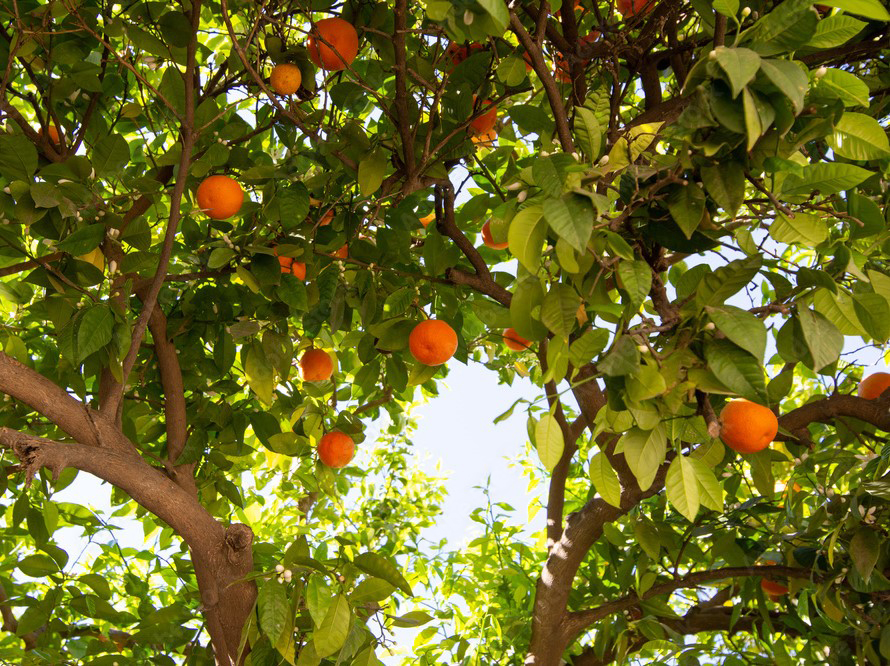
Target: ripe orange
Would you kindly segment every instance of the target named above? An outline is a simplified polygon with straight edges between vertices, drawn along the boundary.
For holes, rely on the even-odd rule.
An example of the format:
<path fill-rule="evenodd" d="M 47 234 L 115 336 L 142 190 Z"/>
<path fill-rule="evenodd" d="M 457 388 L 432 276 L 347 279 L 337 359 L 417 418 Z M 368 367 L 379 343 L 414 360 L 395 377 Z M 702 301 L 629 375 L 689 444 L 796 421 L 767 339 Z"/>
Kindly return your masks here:
<path fill-rule="evenodd" d="M 281 272 L 286 274 L 288 273 L 292 273 L 292 269 L 294 261 L 292 257 L 279 256 L 278 259 L 281 268 Z"/>
<path fill-rule="evenodd" d="M 886 389 L 890 388 L 890 373 L 878 372 L 870 375 L 861 381 L 858 392 L 859 397 L 868 400 L 872 400 L 879 397 Z"/>
<path fill-rule="evenodd" d="M 484 100 L 479 106 L 479 110 L 486 107 L 489 107 L 487 111 L 481 115 L 473 119 L 470 123 L 471 133 L 480 135 L 487 134 L 493 130 L 497 121 L 497 107 L 489 100 Z"/>
<path fill-rule="evenodd" d="M 359 46 L 358 34 L 353 26 L 342 18 L 332 17 L 321 20 L 314 24 L 310 32 L 308 48 L 310 58 L 315 65 L 321 68 L 334 71 L 342 70 L 352 63 L 357 55 Z"/>
<path fill-rule="evenodd" d="M 732 449 L 741 453 L 755 453 L 768 447 L 775 437 L 778 431 L 778 422 L 774 413 L 766 407 L 744 399 L 737 399 L 726 403 L 721 412 L 719 419 L 721 429 L 720 436 L 724 443 Z"/>
<path fill-rule="evenodd" d="M 285 63 L 274 66 L 270 76 L 270 83 L 273 90 L 280 95 L 292 95 L 299 89 L 302 79 L 301 71 L 298 66 L 290 63 Z"/>
<path fill-rule="evenodd" d="M 488 132 L 483 134 L 471 135 L 471 141 L 475 144 L 481 147 L 492 147 L 498 135 L 496 130 L 493 129 Z"/>
<path fill-rule="evenodd" d="M 324 435 L 321 439 L 318 445 L 318 452 L 319 458 L 326 466 L 336 469 L 344 467 L 351 461 L 354 456 L 355 450 L 355 444 L 351 437 L 343 433 L 337 431 L 333 431 Z"/>
<path fill-rule="evenodd" d="M 481 232 L 484 244 L 488 247 L 497 250 L 501 250 L 505 249 L 509 246 L 509 242 L 496 243 L 493 238 L 490 227 L 490 220 L 483 225 Z"/>
<path fill-rule="evenodd" d="M 444 321 L 438 320 L 425 320 L 416 325 L 409 336 L 409 350 L 416 360 L 425 365 L 432 366 L 440 365 L 448 361 L 456 351 L 458 344 L 457 335 L 452 327 Z"/>
<path fill-rule="evenodd" d="M 326 351 L 319 349 L 308 349 L 302 356 L 299 363 L 304 382 L 305 381 L 326 381 L 333 375 L 333 361 L 330 355 Z"/>
<path fill-rule="evenodd" d="M 344 245 L 334 252 L 333 255 L 341 259 L 346 259 L 348 256 L 348 245 Z"/>
<path fill-rule="evenodd" d="M 47 134 L 51 143 L 57 147 L 60 145 L 61 135 L 59 130 L 57 126 L 52 124 L 47 127 Z M 38 136 L 42 137 L 44 133 L 42 127 L 38 132 Z"/>
<path fill-rule="evenodd" d="M 435 222 L 435 213 L 431 213 L 419 219 L 419 221 L 423 226 L 425 229 L 430 223 Z"/>
<path fill-rule="evenodd" d="M 485 48 L 482 44 L 474 42 L 464 45 L 455 42 L 451 42 L 446 49 L 446 55 L 451 61 L 453 66 L 456 66 L 468 58 L 472 54 Z"/>
<path fill-rule="evenodd" d="M 319 220 L 319 226 L 329 226 L 334 217 L 334 213 L 332 209 L 326 212 Z"/>
<path fill-rule="evenodd" d="M 243 191 L 239 183 L 230 177 L 223 175 L 215 175 L 204 179 L 198 188 L 196 194 L 199 207 L 212 219 L 226 219 L 236 214 L 242 207 L 244 196 Z"/>
<path fill-rule="evenodd" d="M 306 276 L 306 263 L 294 260 L 292 264 L 291 269 L 292 274 L 300 280 L 305 282 Z"/>
<path fill-rule="evenodd" d="M 518 334 L 513 328 L 509 328 L 504 331 L 503 337 L 505 346 L 514 351 L 524 351 L 529 349 L 531 342 Z"/>
<path fill-rule="evenodd" d="M 761 581 L 761 587 L 766 594 L 772 599 L 775 600 L 782 596 L 786 595 L 789 591 L 788 587 L 774 581 L 764 578 Z"/>
<path fill-rule="evenodd" d="M 631 18 L 637 15 L 647 15 L 655 8 L 656 0 L 617 0 L 617 9 L 625 19 Z"/>

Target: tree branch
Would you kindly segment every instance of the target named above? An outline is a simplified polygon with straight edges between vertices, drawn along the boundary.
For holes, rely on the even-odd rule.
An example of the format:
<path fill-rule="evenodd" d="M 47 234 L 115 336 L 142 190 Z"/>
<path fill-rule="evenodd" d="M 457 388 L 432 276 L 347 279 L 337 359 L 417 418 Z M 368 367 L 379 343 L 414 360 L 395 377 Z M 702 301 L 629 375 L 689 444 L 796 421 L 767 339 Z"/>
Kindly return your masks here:
<path fill-rule="evenodd" d="M 406 49 L 407 15 L 407 0 L 396 0 L 394 13 L 395 21 L 393 39 L 395 62 L 394 67 L 396 91 L 394 104 L 398 118 L 398 129 L 402 143 L 406 183 L 410 183 L 415 177 L 414 137 L 412 136 L 408 105 Z"/>
<path fill-rule="evenodd" d="M 569 126 L 566 109 L 554 78 L 543 58 L 543 54 L 540 47 L 525 29 L 515 12 L 511 8 L 510 13 L 510 26 L 531 59 L 532 66 L 542 82 L 554 115 L 558 137 L 563 151 L 569 153 L 575 152 L 575 148 Z M 569 13 L 574 26 L 574 16 L 570 8 Z"/>

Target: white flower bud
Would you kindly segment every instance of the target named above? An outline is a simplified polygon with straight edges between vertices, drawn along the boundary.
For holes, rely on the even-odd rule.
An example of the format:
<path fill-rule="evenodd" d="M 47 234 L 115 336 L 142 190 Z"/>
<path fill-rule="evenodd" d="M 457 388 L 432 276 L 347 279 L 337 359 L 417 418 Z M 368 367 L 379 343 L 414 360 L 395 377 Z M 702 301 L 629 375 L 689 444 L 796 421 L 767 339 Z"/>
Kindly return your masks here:
<path fill-rule="evenodd" d="M 11 191 L 9 187 L 8 186 L 3 188 L 3 192 L 7 194 L 10 194 Z"/>
<path fill-rule="evenodd" d="M 508 185 L 506 188 L 509 191 L 515 191 L 523 188 L 525 184 L 521 181 L 517 181 Z M 5 189 L 8 191 L 8 188 Z"/>
<path fill-rule="evenodd" d="M 860 505 L 858 508 L 858 511 L 861 517 L 864 517 L 866 512 L 866 510 L 864 506 Z"/>
<path fill-rule="evenodd" d="M 716 49 L 709 51 L 708 58 L 713 61 L 717 59 L 717 53 Z"/>
<path fill-rule="evenodd" d="M 576 161 L 580 161 L 581 158 L 579 153 L 578 152 L 574 152 L 573 151 L 572 156 Z"/>
<path fill-rule="evenodd" d="M 609 160 L 609 156 L 605 155 L 600 159 L 599 164 L 600 166 L 604 166 L 608 164 Z"/>
<path fill-rule="evenodd" d="M 475 14 L 469 9 L 465 11 L 463 19 L 466 25 L 470 25 L 474 22 Z"/>
<path fill-rule="evenodd" d="M 707 322 L 709 323 L 705 324 L 704 329 L 705 330 L 711 331 L 716 329 L 716 325 L 712 322 Z"/>
<path fill-rule="evenodd" d="M 827 68 L 824 66 L 820 66 L 816 71 L 814 75 L 814 76 L 817 80 L 820 79 L 825 76 L 827 72 Z"/>
<path fill-rule="evenodd" d="M 741 14 L 742 18 L 747 18 L 752 12 L 751 8 L 746 6 L 742 9 Z"/>
<path fill-rule="evenodd" d="M 59 179 L 58 182 L 60 184 L 64 184 L 71 183 L 72 181 L 68 179 Z"/>
<path fill-rule="evenodd" d="M 520 203 L 524 202 L 527 198 L 528 192 L 527 190 L 522 190 L 517 196 L 517 201 Z"/>
<path fill-rule="evenodd" d="M 111 274 L 113 274 L 117 272 L 117 263 L 115 260 L 111 260 L 108 266 L 110 275 Z"/>
<path fill-rule="evenodd" d="M 285 571 L 285 569 L 283 565 L 279 564 L 275 566 L 275 572 L 277 573 L 281 573 Z"/>
<path fill-rule="evenodd" d="M 546 151 L 540 151 L 539 154 L 539 156 L 544 157 L 548 157 L 552 154 L 550 152 Z"/>

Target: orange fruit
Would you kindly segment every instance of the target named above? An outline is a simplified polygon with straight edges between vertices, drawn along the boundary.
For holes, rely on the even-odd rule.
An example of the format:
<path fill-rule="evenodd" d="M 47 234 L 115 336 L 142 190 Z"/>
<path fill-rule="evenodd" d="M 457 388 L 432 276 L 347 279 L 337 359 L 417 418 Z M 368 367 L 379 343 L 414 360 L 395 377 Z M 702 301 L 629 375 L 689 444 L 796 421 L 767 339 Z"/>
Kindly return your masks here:
<path fill-rule="evenodd" d="M 497 131 L 493 129 L 488 132 L 483 134 L 478 134 L 471 135 L 471 141 L 475 144 L 482 147 L 489 147 L 493 146 L 494 142 L 497 138 Z"/>
<path fill-rule="evenodd" d="M 505 249 L 509 246 L 509 242 L 498 243 L 494 241 L 490 227 L 490 220 L 483 225 L 481 232 L 484 244 L 488 247 L 497 250 L 501 250 Z"/>
<path fill-rule="evenodd" d="M 230 177 L 223 175 L 215 175 L 204 179 L 197 189 L 196 196 L 199 207 L 212 219 L 226 219 L 236 214 L 242 207 L 244 196 L 243 191 L 239 183 Z"/>
<path fill-rule="evenodd" d="M 761 581 L 761 587 L 766 594 L 773 600 L 785 595 L 790 591 L 786 586 L 771 580 L 764 578 Z"/>
<path fill-rule="evenodd" d="M 279 256 L 278 259 L 281 269 L 281 273 L 292 273 L 292 266 L 294 262 L 294 259 L 290 257 Z"/>
<path fill-rule="evenodd" d="M 47 127 L 47 134 L 51 143 L 56 147 L 60 146 L 61 134 L 57 126 L 52 124 Z M 38 132 L 38 136 L 42 138 L 44 133 L 42 127 Z"/>
<path fill-rule="evenodd" d="M 446 49 L 446 55 L 451 61 L 453 66 L 456 66 L 468 58 L 472 54 L 485 48 L 482 44 L 474 42 L 464 45 L 455 42 L 451 42 Z"/>
<path fill-rule="evenodd" d="M 778 431 L 778 422 L 774 413 L 766 407 L 744 399 L 737 399 L 726 403 L 720 414 L 719 420 L 721 428 L 720 436 L 724 443 L 732 449 L 740 453 L 755 453 L 768 447 L 775 437 Z"/>
<path fill-rule="evenodd" d="M 457 335 L 452 327 L 444 321 L 431 319 L 423 321 L 416 325 L 409 336 L 409 350 L 416 360 L 425 365 L 432 366 L 440 365 L 448 361 L 456 351 L 458 344 Z"/>
<path fill-rule="evenodd" d="M 306 277 L 306 263 L 294 260 L 292 264 L 291 269 L 292 274 L 302 281 L 305 281 Z"/>
<path fill-rule="evenodd" d="M 581 2 L 581 0 L 574 0 L 573 9 L 575 11 L 577 11 L 580 6 Z M 561 8 L 555 12 L 554 16 L 558 18 L 561 18 Z"/>
<path fill-rule="evenodd" d="M 430 223 L 435 222 L 435 213 L 431 213 L 419 219 L 420 223 L 421 223 L 425 229 Z"/>
<path fill-rule="evenodd" d="M 359 46 L 358 34 L 353 26 L 342 18 L 332 17 L 318 21 L 311 27 L 308 48 L 310 58 L 315 65 L 321 68 L 334 71 L 339 71 L 344 69 L 353 62 L 357 55 Z"/>
<path fill-rule="evenodd" d="M 334 217 L 334 213 L 332 209 L 326 212 L 319 220 L 319 226 L 329 226 Z"/>
<path fill-rule="evenodd" d="M 625 19 L 631 18 L 638 15 L 647 15 L 655 8 L 656 0 L 617 0 L 617 9 Z"/>
<path fill-rule="evenodd" d="M 326 351 L 319 349 L 308 349 L 302 356 L 299 362 L 302 376 L 304 381 L 326 381 L 333 375 L 333 361 L 330 355 Z"/>
<path fill-rule="evenodd" d="M 343 245 L 337 250 L 332 254 L 336 257 L 342 259 L 346 259 L 348 256 L 348 245 Z"/>
<path fill-rule="evenodd" d="M 879 372 L 873 374 L 862 380 L 859 386 L 858 393 L 859 397 L 868 400 L 872 400 L 881 396 L 884 391 L 890 387 L 890 373 Z"/>
<path fill-rule="evenodd" d="M 530 340 L 526 339 L 518 334 L 512 327 L 505 330 L 503 335 L 504 343 L 508 348 L 514 351 L 524 351 L 530 348 Z"/>
<path fill-rule="evenodd" d="M 555 68 L 555 72 L 554 76 L 557 81 L 563 83 L 572 83 L 571 66 L 567 58 L 561 52 L 557 52 L 554 58 Z M 600 37 L 600 31 L 593 31 L 586 36 L 582 37 L 580 41 L 587 44 L 591 43 Z M 590 61 L 585 59 L 582 64 L 586 67 Z"/>
<path fill-rule="evenodd" d="M 485 100 L 479 106 L 479 110 L 485 107 L 489 107 L 487 111 L 481 115 L 473 119 L 470 123 L 471 133 L 480 135 L 487 134 L 493 130 L 497 121 L 497 107 L 489 100 Z"/>
<path fill-rule="evenodd" d="M 324 435 L 319 442 L 318 447 L 319 460 L 327 466 L 336 469 L 342 468 L 349 464 L 354 456 L 355 450 L 355 444 L 351 437 L 343 433 L 337 431 L 333 431 Z"/>
<path fill-rule="evenodd" d="M 270 85 L 275 92 L 280 95 L 292 95 L 299 89 L 302 79 L 301 71 L 298 66 L 290 63 L 285 63 L 274 66 L 270 76 Z"/>

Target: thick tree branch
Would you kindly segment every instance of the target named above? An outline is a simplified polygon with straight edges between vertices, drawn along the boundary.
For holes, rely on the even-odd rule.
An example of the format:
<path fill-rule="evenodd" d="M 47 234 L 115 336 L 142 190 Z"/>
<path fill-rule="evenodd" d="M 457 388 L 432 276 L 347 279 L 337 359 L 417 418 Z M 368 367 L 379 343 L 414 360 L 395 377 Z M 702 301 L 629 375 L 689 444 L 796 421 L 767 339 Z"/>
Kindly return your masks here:
<path fill-rule="evenodd" d="M 809 569 L 781 566 L 752 566 L 748 567 L 728 567 L 715 570 L 694 572 L 677 579 L 653 586 L 642 595 L 634 593 L 591 609 L 570 613 L 563 626 L 567 640 L 571 640 L 589 626 L 606 617 L 637 605 L 642 601 L 668 594 L 679 589 L 694 588 L 713 581 L 753 576 L 762 576 L 800 578 L 812 578 L 813 572 Z"/>
<path fill-rule="evenodd" d="M 510 27 L 531 59 L 532 66 L 542 82 L 555 119 L 557 133 L 563 151 L 569 153 L 575 152 L 575 148 L 570 129 L 566 109 L 554 78 L 543 58 L 543 54 L 540 47 L 525 29 L 515 12 L 511 8 L 510 13 Z M 574 17 L 570 8 L 571 19 L 574 26 Z"/>
<path fill-rule="evenodd" d="M 51 421 L 61 430 L 82 444 L 94 447 L 102 447 L 123 451 L 134 451 L 131 444 L 113 424 L 102 415 L 70 395 L 65 390 L 43 375 L 22 364 L 0 350 L 0 392 L 25 404 Z"/>
<path fill-rule="evenodd" d="M 839 417 L 852 417 L 868 423 L 886 432 L 890 432 L 890 391 L 886 395 L 873 400 L 866 400 L 852 395 L 836 394 L 806 404 L 779 417 L 779 427 L 793 434 L 791 436 L 780 433 L 776 436 L 776 441 L 793 441 L 801 438 L 794 434 L 806 429 L 809 424 L 816 422 L 831 423 Z"/>

